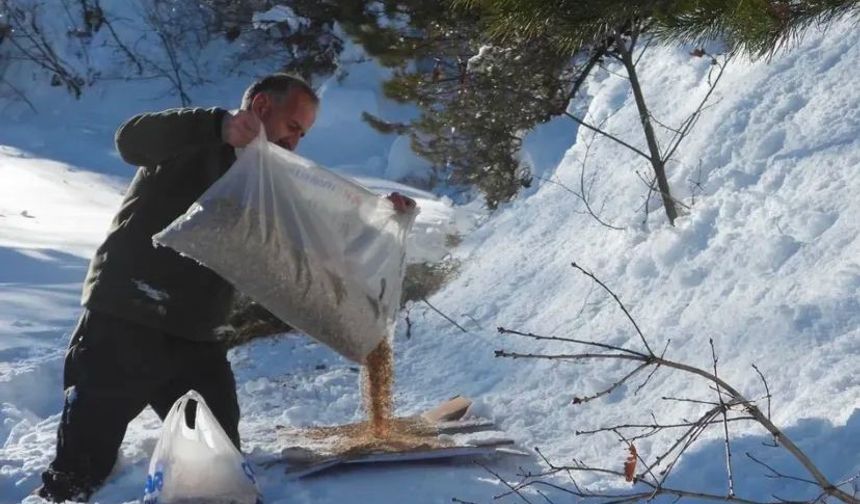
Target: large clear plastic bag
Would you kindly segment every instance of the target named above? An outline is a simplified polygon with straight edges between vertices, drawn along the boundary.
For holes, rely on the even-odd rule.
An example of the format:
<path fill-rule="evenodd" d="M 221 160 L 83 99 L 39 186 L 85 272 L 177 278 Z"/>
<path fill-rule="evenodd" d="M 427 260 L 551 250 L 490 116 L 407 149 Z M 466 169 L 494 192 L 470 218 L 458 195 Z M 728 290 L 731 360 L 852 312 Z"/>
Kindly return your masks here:
<path fill-rule="evenodd" d="M 145 488 L 144 504 L 187 504 L 194 503 L 227 504 L 258 504 L 262 502 L 253 471 L 242 455 L 232 443 L 199 394 L 191 390 L 175 402 L 164 422 L 161 436 L 152 455 Z M 193 427 L 187 423 L 186 411 L 189 406 L 195 409 Z"/>
<path fill-rule="evenodd" d="M 360 363 L 384 339 L 393 335 L 395 318 L 399 309 L 405 263 L 405 239 L 417 212 L 397 213 L 389 200 L 308 160 L 268 142 L 263 131 L 260 136 L 240 152 L 234 165 L 193 204 L 186 213 L 153 238 L 156 243 L 166 245 L 212 269 L 285 322 L 329 346 L 347 358 Z"/>

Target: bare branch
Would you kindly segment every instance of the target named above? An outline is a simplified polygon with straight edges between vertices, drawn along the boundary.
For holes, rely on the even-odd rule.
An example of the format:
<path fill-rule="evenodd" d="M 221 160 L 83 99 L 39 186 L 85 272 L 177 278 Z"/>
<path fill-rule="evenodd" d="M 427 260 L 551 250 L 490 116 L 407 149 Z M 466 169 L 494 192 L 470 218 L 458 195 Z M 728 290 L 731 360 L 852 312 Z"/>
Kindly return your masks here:
<path fill-rule="evenodd" d="M 589 396 L 581 397 L 574 397 L 572 404 L 582 404 L 609 394 L 627 381 L 643 369 L 650 365 L 650 362 L 646 361 L 638 366 L 623 377 L 604 390 L 600 391 Z"/>
<path fill-rule="evenodd" d="M 681 422 L 666 424 L 655 423 L 647 424 L 643 423 L 637 424 L 624 424 L 590 430 L 575 431 L 575 435 L 589 435 L 623 429 L 654 429 L 658 430 L 678 428 L 688 428 L 698 424 L 698 422 Z M 728 418 L 728 422 L 747 421 L 755 421 L 755 417 L 747 416 Z M 709 423 L 712 424 L 717 424 L 722 422 L 722 420 L 716 420 Z"/>
<path fill-rule="evenodd" d="M 526 497 L 522 495 L 518 488 L 516 488 L 508 482 L 498 474 L 485 465 L 477 461 L 473 462 L 491 474 L 495 477 L 506 486 L 523 501 L 528 504 L 532 503 Z"/>
<path fill-rule="evenodd" d="M 582 340 L 571 338 L 538 335 L 530 332 L 526 333 L 501 327 L 497 327 L 500 334 L 509 334 L 531 338 L 536 340 L 553 341 L 573 343 L 597 347 L 617 351 L 623 352 L 642 357 L 647 358 L 646 354 L 616 346 L 589 340 Z"/>
<path fill-rule="evenodd" d="M 720 406 L 720 402 L 714 402 L 710 401 L 679 397 L 665 396 L 660 397 L 662 400 L 680 402 L 686 402 L 690 403 L 707 405 L 712 406 Z"/>
<path fill-rule="evenodd" d="M 430 303 L 426 298 L 422 297 L 421 300 L 429 307 L 434 311 L 445 319 L 464 333 L 468 333 L 468 331 L 459 324 Z"/>
<path fill-rule="evenodd" d="M 699 104 L 696 110 L 685 121 L 679 129 L 678 133 L 670 142 L 670 147 L 662 159 L 664 163 L 670 159 L 677 150 L 681 143 L 688 135 L 702 113 L 705 109 L 705 106 L 722 77 L 726 67 L 733 55 L 728 55 L 725 59 L 722 65 L 719 65 L 719 71 L 716 78 L 711 82 L 708 90 Z"/>
<path fill-rule="evenodd" d="M 591 204 L 585 195 L 572 189 L 563 183 L 554 178 L 542 177 L 536 174 L 535 178 L 558 186 L 577 197 L 581 201 L 585 204 L 586 212 L 577 212 L 584 214 L 586 213 L 590 215 L 601 225 L 614 231 L 624 231 L 624 228 L 613 225 L 605 221 L 591 208 Z"/>
<path fill-rule="evenodd" d="M 23 91 L 22 91 L 7 80 L 6 81 L 5 77 L 0 76 L 0 82 L 7 85 L 18 98 L 28 106 L 33 113 L 37 113 L 37 110 L 34 105 L 26 96 Z"/>
<path fill-rule="evenodd" d="M 847 503 L 857 504 L 858 500 L 832 484 L 805 453 L 786 435 L 763 414 L 756 405 L 747 399 L 741 393 L 719 378 L 707 372 L 689 365 L 657 358 L 656 362 L 662 365 L 697 375 L 718 385 L 740 404 L 744 406 L 749 414 L 769 432 L 774 438 L 778 442 L 798 460 L 827 494 Z"/>
<path fill-rule="evenodd" d="M 589 195 L 590 190 L 593 186 L 593 178 L 590 186 L 586 188 L 585 177 L 588 159 L 590 155 L 592 146 L 595 140 L 597 134 L 593 132 L 591 139 L 586 142 L 585 150 L 582 158 L 580 174 L 580 184 L 581 198 L 585 206 L 588 213 L 596 220 L 603 225 L 614 230 L 624 230 L 621 228 L 608 224 L 600 218 L 591 206 Z M 607 116 L 600 124 L 601 129 L 605 123 L 614 113 Z"/>
<path fill-rule="evenodd" d="M 775 469 L 771 466 L 758 459 L 748 452 L 745 452 L 745 455 L 750 459 L 760 465 L 766 468 L 771 474 L 766 475 L 767 477 L 774 478 L 781 478 L 793 480 L 802 482 L 814 485 L 817 485 L 817 482 L 809 479 L 793 476 L 787 475 L 780 472 Z"/>
<path fill-rule="evenodd" d="M 660 367 L 658 363 L 654 368 L 649 374 L 646 378 L 637 388 L 634 392 L 634 395 L 637 395 L 650 381 Z M 669 345 L 672 339 L 667 339 L 666 344 L 659 358 L 664 358 Z"/>
<path fill-rule="evenodd" d="M 552 504 L 554 503 L 544 494 L 544 493 L 537 489 L 535 490 L 547 503 Z"/>
<path fill-rule="evenodd" d="M 650 156 L 641 150 L 622 140 L 616 136 L 608 132 L 590 124 L 568 112 L 565 110 L 564 115 L 582 126 L 623 146 L 637 154 L 645 158 L 650 160 Z"/>
<path fill-rule="evenodd" d="M 648 468 L 653 469 L 658 466 L 673 453 L 678 450 L 673 459 L 663 471 L 663 479 L 658 486 L 662 484 L 671 472 L 675 465 L 682 455 L 704 431 L 712 422 L 719 410 L 718 408 L 713 408 L 703 415 L 671 445 L 669 449 L 656 457 L 654 462 Z"/>
<path fill-rule="evenodd" d="M 656 193 L 654 192 L 661 194 L 661 197 L 666 197 L 672 200 L 675 204 L 679 205 L 688 211 L 691 207 L 682 201 L 676 198 L 669 193 L 664 193 L 659 189 L 656 176 L 652 179 L 648 180 L 643 176 L 641 172 L 635 171 L 637 176 L 649 190 L 648 198 L 650 199 L 651 194 Z"/>
<path fill-rule="evenodd" d="M 560 360 L 576 360 L 599 359 L 619 359 L 626 360 L 643 361 L 642 357 L 626 354 L 593 353 L 571 354 L 542 354 L 524 353 L 508 352 L 504 350 L 495 350 L 495 357 L 499 357 L 516 359 L 520 358 L 529 359 Z"/>
<path fill-rule="evenodd" d="M 538 176 L 534 177 L 561 187 L 564 190 L 572 194 L 582 201 L 586 208 L 586 212 L 590 215 L 600 224 L 608 229 L 617 230 L 624 230 L 625 228 L 616 226 L 604 221 L 601 217 L 594 212 L 590 205 L 590 203 L 585 195 L 572 189 L 556 179 Z"/>
<path fill-rule="evenodd" d="M 595 48 L 594 52 L 581 70 L 579 70 L 576 80 L 573 83 L 564 103 L 565 109 L 570 101 L 575 98 L 576 95 L 594 68 L 605 54 L 607 49 L 604 45 L 604 47 Z"/>
<path fill-rule="evenodd" d="M 593 274 L 579 266 L 576 262 L 572 262 L 571 266 L 590 278 L 604 289 L 608 293 L 610 294 L 624 313 L 635 329 L 647 351 L 650 356 L 655 356 L 638 325 L 625 306 L 614 292 Z"/>
<path fill-rule="evenodd" d="M 735 496 L 733 471 L 732 466 L 732 456 L 729 435 L 727 415 L 727 407 L 723 400 L 723 396 L 718 383 L 716 391 L 718 397 L 723 420 L 726 461 L 726 467 L 728 482 L 728 487 L 729 499 Z M 709 342 L 712 354 L 714 376 L 718 378 L 718 373 L 717 366 L 718 360 L 715 349 L 713 338 L 709 338 Z"/>
<path fill-rule="evenodd" d="M 734 476 L 732 470 L 728 423 L 734 421 L 755 421 L 765 428 L 805 469 L 813 477 L 806 482 L 813 482 L 822 489 L 821 500 L 826 495 L 849 504 L 860 504 L 856 496 L 843 490 L 829 481 L 808 456 L 765 415 L 760 411 L 756 404 L 718 376 L 717 359 L 714 344 L 710 341 L 713 360 L 713 371 L 708 371 L 683 363 L 665 359 L 665 349 L 659 358 L 652 352 L 642 332 L 620 299 L 603 283 L 592 274 L 572 262 L 573 266 L 611 294 L 626 316 L 648 350 L 648 354 L 634 352 L 623 349 L 613 349 L 609 352 L 587 352 L 571 354 L 544 354 L 518 353 L 496 350 L 496 357 L 574 360 L 574 361 L 607 359 L 636 361 L 642 363 L 635 371 L 643 369 L 648 364 L 677 370 L 703 378 L 718 394 L 718 404 L 695 400 L 685 401 L 714 405 L 696 421 L 672 424 L 671 428 L 684 428 L 683 432 L 667 450 L 656 457 L 654 462 L 646 466 L 646 472 L 652 471 L 669 459 L 668 464 L 660 471 L 661 479 L 655 484 L 639 477 L 634 480 L 652 487 L 649 492 L 611 495 L 606 493 L 590 494 L 579 488 L 574 489 L 564 488 L 541 480 L 526 481 L 511 490 L 517 490 L 536 485 L 546 485 L 577 496 L 599 497 L 605 499 L 618 499 L 610 502 L 625 502 L 642 499 L 652 499 L 659 494 L 711 500 L 728 500 L 753 504 L 762 504 L 738 497 L 734 492 Z M 726 444 L 727 473 L 729 480 L 729 496 L 718 496 L 668 488 L 663 485 L 682 455 L 695 443 L 706 429 L 715 423 L 722 423 Z M 574 466 L 550 466 L 553 471 L 585 471 L 621 475 L 618 471 L 589 467 L 579 463 Z M 740 405 L 748 416 L 728 418 L 728 410 Z M 608 350 L 601 344 L 577 340 L 577 344 Z M 654 425 L 640 425 L 636 427 L 656 429 L 669 428 L 654 421 Z M 627 426 L 619 426 L 612 430 L 619 437 L 621 428 L 633 428 L 633 424 Z M 770 399 L 769 390 L 766 386 L 766 398 Z M 780 502 L 788 501 L 775 497 Z"/>
<path fill-rule="evenodd" d="M 753 362 L 752 366 L 753 368 L 759 376 L 763 383 L 766 392 L 767 406 L 767 416 L 769 420 L 771 417 L 771 398 L 772 398 L 767 381 L 763 374 L 757 366 Z"/>
<path fill-rule="evenodd" d="M 103 16 L 103 22 L 108 29 L 112 37 L 122 51 L 135 65 L 137 69 L 137 74 L 139 75 L 143 74 L 143 67 L 140 61 L 122 41 L 119 37 L 109 19 L 109 16 L 105 13 Z M 101 8 L 98 0 L 96 1 L 96 5 L 100 10 Z"/>
<path fill-rule="evenodd" d="M 649 113 L 651 120 L 656 124 L 669 131 L 673 132 L 677 134 L 681 134 L 682 133 L 680 129 L 677 129 L 665 124 L 656 118 L 657 117 L 652 114 L 654 113 Z"/>
<path fill-rule="evenodd" d="M 537 479 L 533 479 L 516 486 L 515 490 L 520 491 L 528 487 L 543 486 L 554 489 L 568 494 L 583 498 L 616 499 L 607 501 L 603 500 L 601 504 L 609 502 L 629 502 L 650 499 L 657 495 L 663 495 L 702 500 L 725 502 L 727 499 L 725 495 L 710 494 L 656 485 L 648 481 L 637 477 L 636 482 L 647 486 L 649 490 L 640 492 L 622 493 L 610 493 L 606 492 L 594 493 L 578 487 L 574 489 L 566 488 L 550 482 Z M 555 466 L 548 463 L 552 470 L 536 475 L 532 477 L 544 477 L 564 471 L 599 473 L 616 476 L 621 478 L 625 476 L 622 472 L 610 469 L 582 465 L 570 466 Z M 786 501 L 758 501 L 736 497 L 731 501 L 743 504 L 784 504 Z M 512 489 L 510 491 L 497 495 L 496 499 L 516 494 Z M 799 501 L 794 504 L 801 504 Z"/>

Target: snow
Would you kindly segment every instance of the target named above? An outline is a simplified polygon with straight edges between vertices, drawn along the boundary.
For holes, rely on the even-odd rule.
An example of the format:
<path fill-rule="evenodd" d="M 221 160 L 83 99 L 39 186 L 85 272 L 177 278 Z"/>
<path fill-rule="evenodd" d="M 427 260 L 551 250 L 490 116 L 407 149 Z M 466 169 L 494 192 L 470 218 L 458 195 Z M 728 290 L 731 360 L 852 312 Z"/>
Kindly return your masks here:
<path fill-rule="evenodd" d="M 384 174 L 385 178 L 391 180 L 408 181 L 414 183 L 427 182 L 431 174 L 431 163 L 415 154 L 411 147 L 411 138 L 407 135 L 399 135 L 393 142 L 389 151 L 387 163 L 387 168 Z"/>
<path fill-rule="evenodd" d="M 295 13 L 289 6 L 277 5 L 265 12 L 257 12 L 252 17 L 252 22 L 255 28 L 260 28 L 265 29 L 270 25 L 276 23 L 286 23 L 291 31 L 296 31 L 301 27 L 308 24 L 309 20 L 299 17 Z"/>
<path fill-rule="evenodd" d="M 3 176 L 9 180 L 14 180 L 16 184 L 6 183 L 0 186 L 0 218 L 3 222 L 0 232 L 0 247 L 26 250 L 25 254 L 34 254 L 41 250 L 49 250 L 86 258 L 100 242 L 101 235 L 109 224 L 112 212 L 121 200 L 122 185 L 120 181 L 89 172 L 77 172 L 74 167 L 61 163 L 34 158 L 15 148 L 0 145 L 0 154 L 3 160 Z"/>
<path fill-rule="evenodd" d="M 796 50 L 765 63 L 732 62 L 708 110 L 670 168 L 670 184 L 686 203 L 697 193 L 689 214 L 670 227 L 658 206 L 646 220 L 640 208 L 646 191 L 635 171 L 646 169 L 636 156 L 606 140 L 595 140 L 588 156 L 597 174 L 591 195 L 602 204 L 601 218 L 625 230 L 608 230 L 583 213 L 582 203 L 556 184 L 537 178 L 532 189 L 488 218 L 476 203 L 463 207 L 393 180 L 413 173 L 399 163 L 409 158 L 397 139 L 376 134 L 359 119 L 362 109 L 386 116 L 411 113 L 380 97 L 378 82 L 386 73 L 373 62 L 356 62 L 347 79 L 324 82 L 322 115 L 298 153 L 350 175 L 380 193 L 399 191 L 418 199 L 422 212 L 409 246 L 413 260 L 436 260 L 450 253 L 445 244 L 448 233 L 464 237 L 454 254 L 463 263 L 458 277 L 429 301 L 469 331 L 465 334 L 421 303 L 411 308 L 412 336 L 406 339 L 403 324 L 395 340 L 398 413 L 415 414 L 459 392 L 478 399 L 473 411 L 492 418 L 524 448 L 539 447 L 552 461 L 567 462 L 572 458 L 618 468 L 627 452 L 612 436 L 574 436 L 574 431 L 637 420 L 690 418 L 702 409 L 689 403 L 660 400 L 660 396 L 714 397 L 706 386 L 677 373 L 660 369 L 647 389 L 635 394 L 636 381 L 591 404 L 572 406 L 571 399 L 612 384 L 628 367 L 604 363 L 582 364 L 493 358 L 495 348 L 546 353 L 573 350 L 566 346 L 497 335 L 496 326 L 640 347 L 640 342 L 610 299 L 569 265 L 573 260 L 596 274 L 620 295 L 655 348 L 671 340 L 666 357 L 706 368 L 711 365 L 708 338 L 715 341 L 721 377 L 755 398 L 765 393 L 751 363 L 766 374 L 773 398 L 773 418 L 834 482 L 860 472 L 860 298 L 859 180 L 854 173 L 860 161 L 860 90 L 856 87 L 860 34 L 847 21 L 807 36 Z M 61 382 L 64 350 L 79 313 L 78 298 L 87 260 L 102 239 L 132 171 L 112 151 L 112 133 L 121 121 L 138 112 L 176 105 L 157 85 L 135 81 L 97 85 L 76 102 L 58 88 L 26 86 L 41 113 L 34 115 L 18 104 L 6 109 L 0 133 L 0 405 L 0 502 L 39 501 L 29 495 L 52 456 L 63 397 Z M 242 415 L 243 448 L 254 465 L 274 459 L 282 448 L 275 426 L 328 425 L 361 420 L 357 369 L 328 349 L 298 334 L 256 341 L 231 352 Z M 257 471 L 266 502 L 412 502 L 489 501 L 505 488 L 480 467 L 466 462 L 350 470 L 288 483 L 277 465 Z M 676 125 L 698 104 L 711 65 L 681 49 L 654 49 L 644 56 L 641 79 L 659 120 Z M 815 497 L 808 486 L 763 478 L 762 469 L 743 457 L 745 450 L 793 475 L 804 473 L 783 451 L 761 446 L 769 439 L 761 429 L 733 424 L 736 484 L 741 495 L 759 499 Z M 578 188 L 580 163 L 591 134 L 558 118 L 525 137 L 526 152 L 541 176 Z M 130 424 L 116 469 L 94 502 L 138 502 L 161 423 L 148 409 Z M 588 85 L 587 116 L 639 145 L 638 118 L 624 80 L 605 72 Z M 714 431 L 680 462 L 672 484 L 719 493 L 726 491 L 721 437 Z M 197 105 L 235 104 L 249 78 L 237 76 L 190 90 Z M 537 460 L 491 460 L 493 470 L 514 480 L 518 466 L 536 470 Z M 664 435 L 637 443 L 640 454 L 651 457 L 671 440 Z"/>

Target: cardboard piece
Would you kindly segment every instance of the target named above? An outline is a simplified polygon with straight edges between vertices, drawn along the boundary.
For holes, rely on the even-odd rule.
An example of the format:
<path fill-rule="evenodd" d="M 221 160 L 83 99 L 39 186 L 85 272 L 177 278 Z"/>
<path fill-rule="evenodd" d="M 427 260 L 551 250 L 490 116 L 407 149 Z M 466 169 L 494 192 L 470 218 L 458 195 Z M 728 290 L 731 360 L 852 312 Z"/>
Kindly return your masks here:
<path fill-rule="evenodd" d="M 513 441 L 506 441 L 501 443 L 478 446 L 460 446 L 411 451 L 407 452 L 384 452 L 370 453 L 347 458 L 332 458 L 307 465 L 295 464 L 288 464 L 286 471 L 287 478 L 292 480 L 307 477 L 340 466 L 351 466 L 386 463 L 410 463 L 434 460 L 500 455 L 519 456 L 528 456 L 530 454 L 512 447 Z"/>
<path fill-rule="evenodd" d="M 460 459 L 483 456 L 530 456 L 530 454 L 515 447 L 513 440 L 506 438 L 502 432 L 498 432 L 495 425 L 491 420 L 479 418 L 462 419 L 473 402 L 469 399 L 461 396 L 457 396 L 421 414 L 420 418 L 433 424 L 438 435 L 458 435 L 484 432 L 491 435 L 478 436 L 468 441 L 463 441 L 453 446 L 420 448 L 406 451 L 374 451 L 333 456 L 323 454 L 302 446 L 303 439 L 297 438 L 289 440 L 297 444 L 284 449 L 278 458 L 270 464 L 283 463 L 287 465 L 286 474 L 289 479 L 298 479 L 317 474 L 336 467 L 391 463 L 410 463 L 433 460 L 450 459 Z"/>

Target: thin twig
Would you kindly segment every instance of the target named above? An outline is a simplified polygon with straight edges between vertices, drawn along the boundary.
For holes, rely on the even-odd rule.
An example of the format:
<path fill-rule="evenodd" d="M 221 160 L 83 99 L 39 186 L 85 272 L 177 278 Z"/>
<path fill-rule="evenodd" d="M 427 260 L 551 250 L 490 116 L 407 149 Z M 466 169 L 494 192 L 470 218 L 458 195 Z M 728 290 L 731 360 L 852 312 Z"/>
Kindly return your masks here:
<path fill-rule="evenodd" d="M 430 303 L 426 298 L 422 297 L 421 300 L 429 307 L 434 311 L 456 327 L 464 333 L 468 333 L 468 331 L 459 324 Z"/>
<path fill-rule="evenodd" d="M 603 348 L 609 350 L 619 351 L 647 358 L 647 355 L 621 347 L 588 340 L 582 340 L 571 338 L 538 335 L 530 332 L 523 332 L 509 329 L 502 327 L 498 327 L 498 332 L 501 334 L 508 334 L 526 337 L 538 340 L 553 341 L 573 343 Z"/>
<path fill-rule="evenodd" d="M 586 189 L 585 177 L 588 159 L 590 155 L 592 146 L 595 140 L 597 133 L 593 133 L 590 141 L 586 142 L 581 164 L 580 177 L 580 183 L 581 199 L 585 206 L 587 211 L 593 218 L 606 227 L 615 230 L 623 230 L 624 228 L 611 225 L 602 220 L 591 206 L 590 202 L 589 193 L 595 180 L 593 176 L 590 186 Z M 599 125 L 601 129 L 614 113 L 604 118 Z"/>
<path fill-rule="evenodd" d="M 778 471 L 771 466 L 762 461 L 755 457 L 749 452 L 745 452 L 745 455 L 750 459 L 760 465 L 766 468 L 771 474 L 765 476 L 772 478 L 781 478 L 793 480 L 802 482 L 814 485 L 817 485 L 817 482 L 809 479 L 788 475 L 782 473 Z"/>
<path fill-rule="evenodd" d="M 637 154 L 650 160 L 650 156 L 641 150 L 622 140 L 616 136 L 610 133 L 592 125 L 566 111 L 563 114 L 578 124 L 619 144 L 627 148 Z"/>
<path fill-rule="evenodd" d="M 720 403 L 711 401 L 701 400 L 696 399 L 679 397 L 667 396 L 662 396 L 661 398 L 662 400 L 679 402 L 686 402 L 690 403 L 707 405 L 712 406 L 720 406 Z"/>
<path fill-rule="evenodd" d="M 576 430 L 574 435 L 589 435 L 611 431 L 618 429 L 656 429 L 660 430 L 669 429 L 691 427 L 700 423 L 698 422 L 681 422 L 683 423 L 661 424 L 657 423 L 647 424 L 627 424 L 617 425 L 590 430 Z M 727 419 L 729 422 L 748 421 L 756 421 L 752 416 L 742 416 Z M 709 424 L 717 424 L 722 422 L 722 420 L 714 420 Z"/>
<path fill-rule="evenodd" d="M 645 186 L 649 188 L 649 192 L 648 197 L 655 192 L 661 194 L 662 197 L 664 195 L 668 198 L 672 200 L 672 202 L 682 207 L 687 210 L 690 210 L 690 206 L 685 203 L 681 200 L 676 198 L 669 193 L 663 193 L 657 186 L 656 181 L 657 183 L 656 176 L 653 180 L 648 180 L 643 176 L 641 172 L 637 170 L 635 173 L 640 180 Z"/>
<path fill-rule="evenodd" d="M 0 76 L 0 81 L 8 86 L 17 97 L 27 105 L 34 114 L 38 112 L 34 105 L 26 96 L 23 91 L 19 89 L 7 80 L 6 81 L 5 77 Z"/>
<path fill-rule="evenodd" d="M 710 83 L 709 89 L 699 104 L 696 110 L 685 121 L 683 125 L 679 128 L 680 132 L 670 141 L 671 146 L 663 157 L 664 163 L 671 159 L 683 140 L 689 133 L 705 109 L 706 104 L 710 98 L 722 76 L 728 63 L 731 59 L 733 55 L 729 55 L 725 59 L 714 81 Z"/>
<path fill-rule="evenodd" d="M 627 381 L 643 369 L 650 365 L 650 362 L 644 362 L 631 371 L 626 375 L 605 389 L 589 396 L 581 397 L 574 397 L 572 404 L 583 404 L 603 396 L 609 394 Z"/>
<path fill-rule="evenodd" d="M 633 318 L 625 306 L 620 300 L 618 296 L 607 286 L 603 282 L 590 272 L 584 269 L 574 262 L 572 262 L 571 266 L 590 278 L 604 289 L 608 293 L 610 294 L 624 313 L 635 329 L 647 351 L 650 356 L 655 356 L 651 348 L 635 320 Z"/>
<path fill-rule="evenodd" d="M 691 430 L 688 436 L 672 460 L 662 472 L 662 477 L 655 490 L 655 496 L 657 492 L 663 485 L 682 456 L 698 439 L 702 435 L 718 412 L 714 412 L 711 416 L 703 418 L 702 422 Z"/>
<path fill-rule="evenodd" d="M 497 473 L 495 472 L 485 465 L 477 461 L 473 462 L 491 474 L 495 477 L 506 486 L 515 494 L 521 498 L 525 503 L 530 504 L 532 503 L 517 489 L 509 483 Z"/>
<path fill-rule="evenodd" d="M 716 390 L 721 410 L 723 420 L 726 461 L 726 467 L 728 482 L 728 494 L 730 499 L 735 497 L 733 470 L 732 465 L 732 457 L 729 432 L 728 428 L 727 409 L 725 402 L 724 404 L 723 396 L 718 384 L 716 384 Z M 714 376 L 718 378 L 718 372 L 717 367 L 718 359 L 716 355 L 713 338 L 709 338 L 709 342 L 712 354 Z"/>
<path fill-rule="evenodd" d="M 582 498 L 620 499 L 624 502 L 642 500 L 646 500 L 653 496 L 656 489 L 656 495 L 669 495 L 684 498 L 722 502 L 727 500 L 725 495 L 710 494 L 690 491 L 662 486 L 658 486 L 651 482 L 637 477 L 635 481 L 646 485 L 650 490 L 643 492 L 638 492 L 625 494 L 603 493 L 594 493 L 579 487 L 572 489 L 539 479 L 533 479 L 516 486 L 516 491 L 520 491 L 526 488 L 540 485 Z M 534 478 L 540 478 L 563 472 L 587 472 L 611 475 L 621 478 L 625 477 L 624 473 L 616 470 L 583 465 L 567 466 L 558 466 L 554 465 L 536 449 L 536 450 L 551 469 L 543 473 L 530 475 Z M 758 501 L 736 497 L 731 501 L 741 504 L 785 504 L 780 501 Z M 515 494 L 514 490 L 494 496 L 498 499 Z M 605 504 L 607 500 L 600 503 Z"/>
<path fill-rule="evenodd" d="M 771 395 L 767 381 L 760 369 L 753 362 L 752 366 L 762 381 L 766 392 L 767 406 L 767 417 L 771 419 Z"/>
<path fill-rule="evenodd" d="M 660 368 L 659 364 L 654 366 L 652 370 L 646 378 L 637 388 L 634 392 L 634 395 L 636 395 L 649 383 L 652 378 Z M 664 358 L 669 345 L 672 339 L 668 339 L 664 348 L 659 358 Z"/>
<path fill-rule="evenodd" d="M 137 69 L 137 74 L 140 75 L 143 73 L 143 67 L 139 60 L 123 42 L 119 37 L 109 19 L 109 16 L 103 10 L 103 22 L 107 27 L 112 37 L 119 47 L 135 65 Z M 100 10 L 101 8 L 98 0 L 97 0 L 96 5 Z"/>
<path fill-rule="evenodd" d="M 578 212 L 583 214 L 587 213 L 593 217 L 599 224 L 609 229 L 622 231 L 626 228 L 615 226 L 605 221 L 592 210 L 586 196 L 572 189 L 568 186 L 554 178 L 544 177 L 536 175 L 535 178 L 551 183 L 574 195 L 584 203 L 586 208 L 586 212 Z"/>
<path fill-rule="evenodd" d="M 554 504 L 553 501 L 548 498 L 547 495 L 546 495 L 538 489 L 535 489 L 536 493 L 542 497 L 548 504 Z"/>
<path fill-rule="evenodd" d="M 568 354 L 544 354 L 524 353 L 510 352 L 503 350 L 495 350 L 495 357 L 518 359 L 520 358 L 546 360 L 576 360 L 599 359 L 619 359 L 626 360 L 643 361 L 643 358 L 634 355 L 624 354 L 596 353 Z"/>

